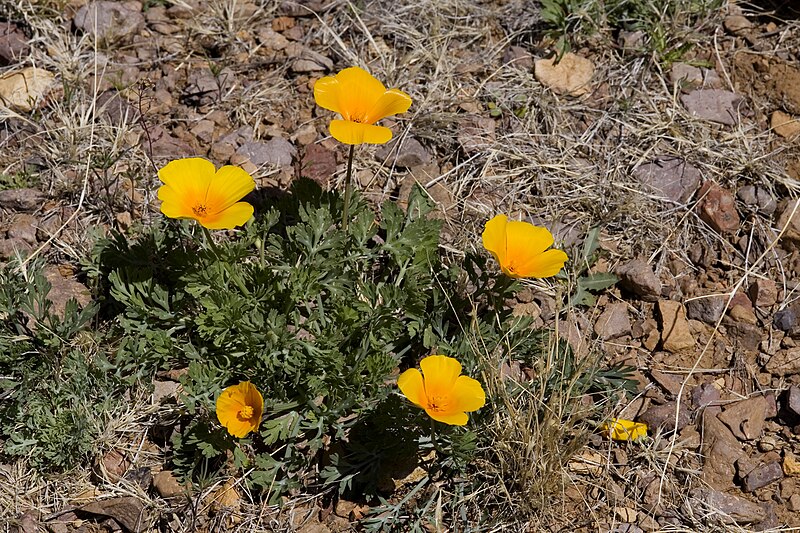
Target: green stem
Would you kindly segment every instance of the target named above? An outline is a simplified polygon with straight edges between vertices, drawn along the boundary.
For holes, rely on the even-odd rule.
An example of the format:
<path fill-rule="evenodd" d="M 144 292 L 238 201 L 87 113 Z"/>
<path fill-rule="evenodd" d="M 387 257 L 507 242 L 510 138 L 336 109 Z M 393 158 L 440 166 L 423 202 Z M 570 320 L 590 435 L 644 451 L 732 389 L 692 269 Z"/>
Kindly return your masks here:
<path fill-rule="evenodd" d="M 343 211 L 342 226 L 345 231 L 348 227 L 350 202 L 352 193 L 352 166 L 354 155 L 354 149 L 355 145 L 350 145 L 348 158 L 346 178 Z"/>
<path fill-rule="evenodd" d="M 242 281 L 237 272 L 233 271 L 230 264 L 222 260 L 222 255 L 219 248 L 215 242 L 208 228 L 201 226 L 204 235 L 204 239 L 213 254 L 228 274 L 230 278 L 243 294 L 250 295 L 250 292 Z"/>
<path fill-rule="evenodd" d="M 431 425 L 431 441 L 433 445 L 434 449 L 439 455 L 444 455 L 438 444 L 436 436 L 435 421 L 431 417 L 430 421 Z"/>

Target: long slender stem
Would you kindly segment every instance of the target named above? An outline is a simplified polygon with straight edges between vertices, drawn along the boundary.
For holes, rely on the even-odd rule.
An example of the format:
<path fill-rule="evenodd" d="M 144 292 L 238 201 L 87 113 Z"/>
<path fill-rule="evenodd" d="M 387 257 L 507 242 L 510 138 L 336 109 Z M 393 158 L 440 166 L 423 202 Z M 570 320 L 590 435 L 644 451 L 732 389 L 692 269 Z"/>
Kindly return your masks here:
<path fill-rule="evenodd" d="M 346 230 L 348 226 L 349 218 L 349 210 L 352 191 L 352 166 L 354 155 L 354 151 L 355 145 L 350 145 L 347 168 L 345 188 L 343 212 L 342 224 L 342 228 Z"/>
<path fill-rule="evenodd" d="M 233 270 L 233 266 L 223 261 L 221 253 L 219 248 L 214 241 L 210 231 L 205 227 L 201 225 L 205 240 L 208 244 L 208 247 L 221 265 L 223 269 L 227 272 L 230 278 L 243 294 L 250 295 L 250 293 L 243 281 L 239 276 L 238 273 Z"/>

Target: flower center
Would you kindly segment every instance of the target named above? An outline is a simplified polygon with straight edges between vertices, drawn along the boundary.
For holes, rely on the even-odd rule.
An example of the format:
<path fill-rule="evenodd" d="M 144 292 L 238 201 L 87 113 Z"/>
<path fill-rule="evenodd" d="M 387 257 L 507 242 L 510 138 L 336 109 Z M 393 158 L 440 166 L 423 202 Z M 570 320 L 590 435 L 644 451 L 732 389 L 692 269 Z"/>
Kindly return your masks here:
<path fill-rule="evenodd" d="M 249 420 L 253 417 L 254 411 L 253 413 L 253 408 L 250 406 L 245 406 L 239 411 L 238 415 L 238 419 L 239 418 L 242 420 Z"/>
<path fill-rule="evenodd" d="M 447 411 L 449 405 L 450 399 L 448 395 L 437 395 L 428 398 L 428 409 L 435 412 L 440 412 Z"/>
<path fill-rule="evenodd" d="M 198 204 L 192 208 L 194 215 L 198 217 L 202 217 L 206 216 L 207 212 L 207 208 L 206 206 L 202 204 Z"/>

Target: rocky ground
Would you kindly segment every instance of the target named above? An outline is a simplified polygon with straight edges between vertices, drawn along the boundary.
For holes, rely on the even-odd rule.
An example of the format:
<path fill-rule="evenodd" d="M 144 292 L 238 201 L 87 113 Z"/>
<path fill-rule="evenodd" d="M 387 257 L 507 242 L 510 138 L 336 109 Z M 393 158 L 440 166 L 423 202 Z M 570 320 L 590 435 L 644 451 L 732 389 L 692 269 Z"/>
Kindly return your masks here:
<path fill-rule="evenodd" d="M 626 363 L 637 368 L 638 395 L 620 400 L 615 416 L 647 422 L 651 438 L 643 443 L 611 442 L 599 435 L 565 465 L 565 484 L 553 517 L 530 526 L 531 531 L 779 530 L 800 525 L 800 219 L 797 197 L 800 186 L 800 28 L 795 13 L 730 3 L 688 22 L 678 17 L 661 21 L 669 37 L 659 49 L 648 31 L 608 31 L 586 36 L 556 65 L 536 3 L 511 0 L 486 2 L 435 1 L 346 3 L 328 0 L 274 2 L 189 0 L 110 2 L 0 2 L 0 259 L 33 253 L 48 259 L 47 275 L 57 309 L 72 295 L 85 304 L 92 297 L 76 276 L 78 261 L 104 227 L 126 229 L 158 216 L 154 170 L 173 158 L 195 155 L 244 167 L 264 190 L 284 190 L 298 176 L 308 176 L 328 188 L 341 186 L 346 152 L 325 131 L 329 113 L 315 107 L 311 91 L 315 79 L 356 63 L 366 67 L 389 86 L 402 88 L 415 99 L 410 113 L 391 122 L 397 142 L 357 150 L 356 178 L 365 195 L 376 202 L 406 196 L 414 182 L 423 185 L 440 206 L 448 254 L 479 246 L 480 226 L 497 211 L 550 226 L 564 249 L 575 250 L 591 227 L 600 227 L 601 257 L 590 271 L 615 273 L 621 281 L 595 302 L 557 315 L 552 285 L 533 282 L 520 298 L 519 312 L 532 315 L 540 326 L 557 327 L 578 353 L 605 352 L 607 364 Z M 174 517 L 184 507 L 183 490 L 163 464 L 164 450 L 147 441 L 108 449 L 93 472 L 76 476 L 69 493 L 51 494 L 52 487 L 20 465 L 2 465 L 3 520 L 14 520 L 18 531 L 136 531 L 134 516 L 144 508 L 163 531 L 183 527 Z M 346 502 L 324 510 L 307 503 L 274 513 L 274 527 L 307 532 L 348 530 L 364 512 L 363 506 Z M 245 528 L 254 506 L 234 487 L 222 484 L 201 497 L 203 529 Z M 176 393 L 178 385 L 167 375 L 159 378 L 150 408 L 157 410 Z M 126 496 L 114 487 L 133 476 L 146 497 Z"/>

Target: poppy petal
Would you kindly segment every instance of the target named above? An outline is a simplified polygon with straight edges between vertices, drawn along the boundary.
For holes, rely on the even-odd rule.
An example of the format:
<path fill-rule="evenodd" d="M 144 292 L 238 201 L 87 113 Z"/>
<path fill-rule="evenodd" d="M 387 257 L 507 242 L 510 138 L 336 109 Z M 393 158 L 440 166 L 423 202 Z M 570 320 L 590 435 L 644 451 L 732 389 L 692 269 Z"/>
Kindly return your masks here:
<path fill-rule="evenodd" d="M 470 377 L 462 375 L 458 377 L 453 388 L 451 400 L 455 410 L 469 412 L 477 410 L 484 406 L 486 401 L 485 393 L 480 383 L 476 380 Z"/>
<path fill-rule="evenodd" d="M 158 171 L 158 177 L 165 185 L 169 185 L 174 191 L 184 197 L 184 202 L 189 205 L 194 205 L 205 203 L 206 194 L 210 184 L 214 177 L 216 172 L 214 164 L 204 158 L 183 158 L 171 161 Z"/>
<path fill-rule="evenodd" d="M 516 267 L 515 272 L 517 276 L 529 278 L 544 278 L 554 276 L 560 272 L 568 258 L 567 254 L 561 250 L 555 249 L 551 249 L 530 258 Z"/>
<path fill-rule="evenodd" d="M 254 424 L 249 421 L 242 421 L 237 418 L 230 421 L 226 427 L 230 434 L 237 438 L 241 438 L 245 437 L 248 433 L 255 430 Z"/>
<path fill-rule="evenodd" d="M 374 123 L 383 118 L 401 113 L 405 113 L 410 108 L 412 101 L 409 95 L 402 91 L 397 89 L 391 89 L 384 92 L 370 109 L 367 116 L 367 123 Z"/>
<path fill-rule="evenodd" d="M 436 412 L 432 410 L 426 410 L 427 414 L 432 418 L 437 421 L 450 425 L 463 426 L 467 424 L 468 420 L 468 415 L 463 412 L 446 413 L 440 412 Z"/>
<path fill-rule="evenodd" d="M 502 266 L 506 264 L 506 236 L 507 216 L 502 214 L 494 217 L 486 223 L 482 236 L 483 247 L 492 254 L 497 262 Z"/>
<path fill-rule="evenodd" d="M 186 204 L 185 199 L 176 191 L 168 185 L 163 185 L 158 190 L 157 196 L 161 202 L 160 209 L 163 214 L 170 218 L 196 218 L 190 206 Z"/>
<path fill-rule="evenodd" d="M 245 196 L 255 188 L 255 182 L 251 176 L 240 167 L 230 165 L 226 165 L 218 170 L 210 184 L 207 196 L 207 205 L 210 214 L 216 214 L 221 212 L 238 202 Z"/>
<path fill-rule="evenodd" d="M 397 383 L 398 387 L 403 395 L 409 400 L 416 405 L 424 408 L 428 404 L 425 392 L 425 387 L 422 375 L 416 368 L 411 368 L 402 373 L 398 378 Z"/>
<path fill-rule="evenodd" d="M 245 398 L 245 403 L 253 408 L 253 416 L 251 420 L 257 426 L 260 421 L 263 411 L 263 406 L 264 402 L 263 397 L 256 387 L 251 382 L 243 382 L 240 387 Z"/>
<path fill-rule="evenodd" d="M 461 364 L 454 358 L 441 355 L 432 355 L 421 360 L 420 365 L 424 379 L 426 394 L 428 398 L 436 396 L 450 396 L 454 385 L 462 369 Z"/>
<path fill-rule="evenodd" d="M 223 426 L 227 427 L 230 422 L 237 419 L 237 415 L 245 405 L 237 391 L 234 389 L 227 389 L 221 393 L 216 402 L 216 410 L 217 418 Z"/>
<path fill-rule="evenodd" d="M 543 227 L 539 227 L 523 221 L 509 221 L 506 227 L 507 240 L 506 249 L 508 261 L 512 261 L 519 264 L 523 264 L 528 257 L 540 254 L 554 244 L 554 238 L 550 231 Z"/>
<path fill-rule="evenodd" d="M 253 206 L 246 202 L 238 202 L 225 210 L 215 215 L 210 215 L 197 220 L 204 226 L 209 229 L 234 229 L 235 227 L 244 225 L 252 216 L 254 212 Z"/>
<path fill-rule="evenodd" d="M 392 137 L 392 133 L 390 129 L 385 127 L 343 120 L 332 120 L 329 127 L 330 134 L 337 140 L 345 144 L 352 145 L 367 143 L 370 144 L 383 144 L 389 141 Z"/>
<path fill-rule="evenodd" d="M 339 96 L 342 88 L 338 78 L 327 76 L 316 81 L 314 85 L 314 96 L 316 103 L 321 107 L 339 113 L 341 108 Z"/>
<path fill-rule="evenodd" d="M 365 70 L 358 67 L 351 67 L 341 71 L 335 76 L 340 85 L 339 100 L 340 107 L 338 111 L 346 120 L 355 119 L 365 119 L 368 113 L 375 105 L 386 91 L 383 84 Z"/>

